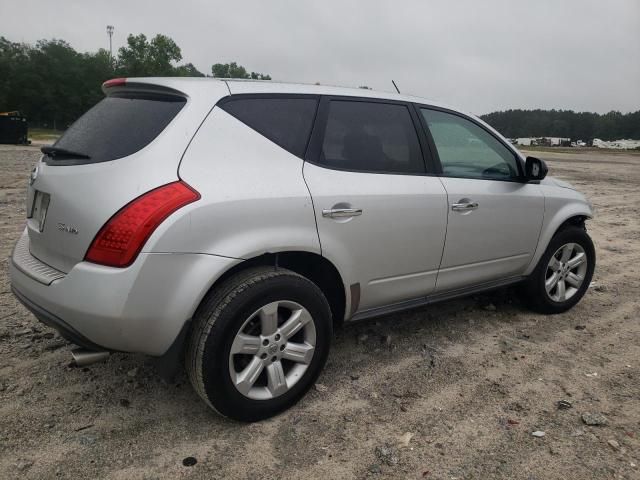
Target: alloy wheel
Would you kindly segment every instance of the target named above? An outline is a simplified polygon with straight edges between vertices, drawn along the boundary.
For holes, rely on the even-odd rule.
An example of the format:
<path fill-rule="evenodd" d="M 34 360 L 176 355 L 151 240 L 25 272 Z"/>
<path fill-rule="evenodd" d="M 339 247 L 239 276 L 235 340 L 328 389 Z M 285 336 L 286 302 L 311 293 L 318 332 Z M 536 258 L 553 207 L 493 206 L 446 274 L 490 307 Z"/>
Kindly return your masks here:
<path fill-rule="evenodd" d="M 546 270 L 545 279 L 545 288 L 547 293 L 552 300 L 556 302 L 563 302 L 568 300 L 575 295 L 583 284 L 587 271 L 588 263 L 588 259 L 583 247 L 576 243 L 567 243 L 558 249 L 550 259 Z"/>
<path fill-rule="evenodd" d="M 268 400 L 279 396 L 290 390 L 302 377 L 309 366 L 314 355 L 316 340 L 316 329 L 312 316 L 306 308 L 294 301 L 280 300 L 265 305 L 249 316 L 235 335 L 229 355 L 229 372 L 235 388 L 246 397 L 257 400 Z"/>

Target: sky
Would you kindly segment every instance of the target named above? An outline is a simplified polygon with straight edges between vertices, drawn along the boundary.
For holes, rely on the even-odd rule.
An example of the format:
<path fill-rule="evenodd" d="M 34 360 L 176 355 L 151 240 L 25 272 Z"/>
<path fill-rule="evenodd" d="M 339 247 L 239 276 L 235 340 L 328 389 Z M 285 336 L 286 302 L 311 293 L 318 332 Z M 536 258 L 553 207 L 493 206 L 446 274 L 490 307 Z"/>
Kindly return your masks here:
<path fill-rule="evenodd" d="M 145 33 L 149 38 L 160 32 L 173 38 L 182 50 L 183 62 L 192 62 L 202 73 L 211 73 L 211 64 L 235 61 L 252 71 L 270 74 L 274 80 L 355 87 L 366 85 L 376 90 L 393 91 L 392 78 L 402 91 L 479 114 L 511 108 L 568 109 L 604 113 L 615 109 L 624 112 L 640 110 L 640 0 L 425 0 L 419 1 L 345 0 L 299 1 L 135 0 L 0 0 L 0 35 L 12 41 L 34 43 L 39 39 L 64 39 L 80 52 L 108 48 L 106 25 L 114 25 L 114 52 L 126 42 L 127 34 Z"/>

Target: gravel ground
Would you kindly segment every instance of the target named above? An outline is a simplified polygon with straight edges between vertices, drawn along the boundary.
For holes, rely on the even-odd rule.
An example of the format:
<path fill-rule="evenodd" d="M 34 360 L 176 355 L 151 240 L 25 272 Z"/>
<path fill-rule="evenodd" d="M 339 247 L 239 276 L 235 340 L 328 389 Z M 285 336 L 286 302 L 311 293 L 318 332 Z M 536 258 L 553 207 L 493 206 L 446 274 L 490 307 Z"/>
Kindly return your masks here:
<path fill-rule="evenodd" d="M 197 398 L 183 374 L 170 384 L 159 379 L 149 358 L 114 353 L 106 362 L 81 369 L 69 368 L 70 346 L 52 330 L 38 323 L 10 294 L 7 257 L 24 224 L 26 178 L 39 153 L 32 147 L 0 147 L 0 396 L 0 478 L 97 478 L 122 479 L 181 478 L 284 478 L 551 479 L 640 478 L 640 266 L 640 155 L 537 152 L 549 162 L 551 173 L 576 185 L 592 199 L 598 217 L 588 225 L 597 246 L 598 262 L 593 286 L 579 305 L 564 315 L 546 316 L 529 313 L 505 290 L 346 326 L 338 331 L 326 370 L 313 390 L 294 408 L 271 420 L 249 425 L 224 420 L 211 411 Z"/>

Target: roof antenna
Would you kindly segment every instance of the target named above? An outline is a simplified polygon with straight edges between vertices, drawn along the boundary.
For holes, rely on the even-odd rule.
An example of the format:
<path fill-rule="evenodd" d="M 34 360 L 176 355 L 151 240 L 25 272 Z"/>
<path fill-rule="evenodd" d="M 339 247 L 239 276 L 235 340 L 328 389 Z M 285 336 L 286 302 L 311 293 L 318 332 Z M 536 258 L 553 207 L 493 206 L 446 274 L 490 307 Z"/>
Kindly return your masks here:
<path fill-rule="evenodd" d="M 400 92 L 394 80 L 392 78 L 392 83 L 396 90 L 399 95 L 400 93 Z"/>

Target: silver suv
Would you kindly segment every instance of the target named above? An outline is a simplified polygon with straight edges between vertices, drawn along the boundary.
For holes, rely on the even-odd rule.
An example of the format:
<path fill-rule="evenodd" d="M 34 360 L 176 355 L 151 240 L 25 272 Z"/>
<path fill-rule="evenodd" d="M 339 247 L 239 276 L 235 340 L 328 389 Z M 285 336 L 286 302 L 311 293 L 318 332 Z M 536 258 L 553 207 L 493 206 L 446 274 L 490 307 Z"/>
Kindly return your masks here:
<path fill-rule="evenodd" d="M 473 116 L 414 97 L 356 89 L 265 82 L 198 79 L 134 78 L 109 80 L 102 86 L 106 97 L 71 126 L 55 145 L 46 147 L 29 180 L 27 225 L 12 254 L 11 283 L 16 296 L 41 320 L 84 349 L 76 353 L 77 362 L 89 362 L 113 351 L 138 352 L 157 357 L 166 370 L 174 370 L 183 356 L 194 389 L 213 409 L 228 417 L 248 421 L 269 417 L 294 404 L 313 384 L 327 359 L 334 326 L 345 320 L 365 319 L 518 282 L 525 302 L 538 312 L 558 313 L 573 307 L 585 293 L 595 268 L 595 252 L 583 222 L 593 215 L 589 202 L 568 184 L 548 177 L 544 161 L 523 156 L 492 128 Z"/>

